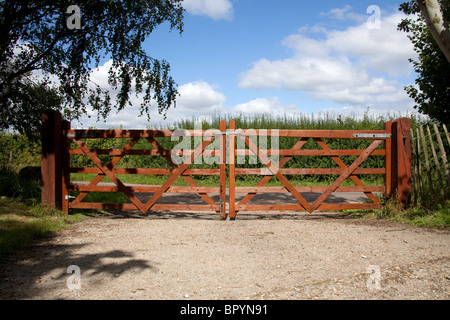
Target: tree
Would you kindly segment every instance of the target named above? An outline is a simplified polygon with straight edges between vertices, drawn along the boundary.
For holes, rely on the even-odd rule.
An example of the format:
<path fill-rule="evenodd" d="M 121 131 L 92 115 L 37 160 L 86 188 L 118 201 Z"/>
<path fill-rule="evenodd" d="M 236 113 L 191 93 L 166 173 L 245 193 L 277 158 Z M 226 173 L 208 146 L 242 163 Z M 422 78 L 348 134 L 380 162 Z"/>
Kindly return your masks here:
<path fill-rule="evenodd" d="M 175 29 L 181 34 L 183 30 L 183 9 L 180 0 L 84 0 L 75 5 L 69 0 L 43 0 L 37 1 L 15 0 L 0 0 L 0 129 L 14 128 L 22 133 L 35 134 L 39 132 L 42 111 L 48 108 L 58 109 L 63 112 L 66 119 L 73 120 L 86 113 L 88 104 L 96 111 L 98 119 L 106 118 L 112 109 L 113 103 L 119 112 L 130 104 L 130 94 L 134 92 L 143 96 L 140 108 L 141 115 L 146 114 L 150 120 L 150 105 L 156 102 L 159 113 L 164 114 L 169 107 L 175 104 L 177 93 L 177 87 L 170 74 L 170 66 L 167 61 L 155 59 L 147 55 L 143 47 L 143 42 L 159 24 L 168 23 L 171 31 Z M 93 69 L 97 68 L 102 59 L 112 59 L 112 67 L 109 72 L 108 79 L 109 88 L 104 88 L 92 81 L 90 77 Z M 116 90 L 117 94 L 114 102 L 108 89 Z"/>
<path fill-rule="evenodd" d="M 450 37 L 449 20 L 445 18 L 442 8 L 437 0 L 417 0 L 418 6 L 421 12 L 424 17 L 428 27 L 436 42 L 437 43 L 449 62 L 450 62 Z"/>
<path fill-rule="evenodd" d="M 416 14 L 416 18 L 404 18 L 398 26 L 398 29 L 407 32 L 409 38 L 412 42 L 414 46 L 414 50 L 419 54 L 417 61 L 410 59 L 418 76 L 414 85 L 407 86 L 405 89 L 409 95 L 416 102 L 415 108 L 421 113 L 427 115 L 432 119 L 444 123 L 450 123 L 450 64 L 445 55 L 436 41 L 431 31 L 435 27 L 427 27 L 426 19 L 420 8 L 419 4 L 422 0 L 417 1 L 411 1 L 401 4 L 400 10 L 409 15 Z M 444 21 L 450 21 L 450 0 L 439 0 L 441 10 Z"/>

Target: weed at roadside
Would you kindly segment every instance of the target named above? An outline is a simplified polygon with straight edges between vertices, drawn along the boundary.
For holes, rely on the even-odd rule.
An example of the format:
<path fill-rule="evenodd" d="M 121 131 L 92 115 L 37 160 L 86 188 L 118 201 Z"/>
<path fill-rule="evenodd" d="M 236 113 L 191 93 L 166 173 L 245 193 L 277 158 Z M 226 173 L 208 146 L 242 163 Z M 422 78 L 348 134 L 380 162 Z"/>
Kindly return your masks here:
<path fill-rule="evenodd" d="M 61 211 L 54 208 L 50 208 L 31 202 L 27 202 L 3 196 L 0 199 L 0 254 L 10 253 L 18 249 L 22 249 L 30 246 L 36 238 L 45 237 L 50 235 L 73 223 L 82 220 L 84 216 L 80 214 L 70 215 L 66 215 Z"/>
<path fill-rule="evenodd" d="M 381 209 L 376 209 L 363 211 L 357 210 L 350 213 L 354 216 L 372 218 L 382 218 L 421 227 L 438 228 L 450 228 L 450 200 L 443 204 L 438 204 L 432 208 L 425 208 L 421 206 L 411 206 L 405 209 L 400 206 L 395 200 L 390 200 L 385 203 Z"/>

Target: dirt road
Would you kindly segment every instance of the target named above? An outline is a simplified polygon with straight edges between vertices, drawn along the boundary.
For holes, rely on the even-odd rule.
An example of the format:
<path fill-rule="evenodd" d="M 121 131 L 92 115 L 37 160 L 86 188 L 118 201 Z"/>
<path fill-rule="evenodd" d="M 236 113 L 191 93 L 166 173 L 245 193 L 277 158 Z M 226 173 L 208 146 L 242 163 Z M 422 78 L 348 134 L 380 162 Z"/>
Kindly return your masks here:
<path fill-rule="evenodd" d="M 236 221 L 220 221 L 215 213 L 162 212 L 145 216 L 123 212 L 91 218 L 76 224 L 52 237 L 39 242 L 31 249 L 2 258 L 0 262 L 0 299 L 283 299 L 450 299 L 450 231 L 429 230 L 381 220 L 355 219 L 343 214 L 282 212 L 262 212 L 240 213 Z M 72 281 L 78 273 L 72 271 L 79 270 L 81 286 L 78 290 Z M 67 269 L 73 265 L 80 269 Z"/>

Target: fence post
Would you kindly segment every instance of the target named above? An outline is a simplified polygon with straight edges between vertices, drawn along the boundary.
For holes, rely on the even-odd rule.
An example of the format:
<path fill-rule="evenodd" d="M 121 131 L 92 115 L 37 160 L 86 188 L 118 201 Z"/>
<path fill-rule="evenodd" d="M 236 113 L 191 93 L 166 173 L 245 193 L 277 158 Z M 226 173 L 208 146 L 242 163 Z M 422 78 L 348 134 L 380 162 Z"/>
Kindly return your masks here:
<path fill-rule="evenodd" d="M 396 199 L 403 207 L 407 207 L 410 203 L 411 197 L 411 139 L 410 134 L 411 124 L 411 120 L 407 118 L 400 118 L 393 121 L 392 126 L 392 149 L 391 153 L 392 157 L 392 161 L 391 191 Z"/>
<path fill-rule="evenodd" d="M 55 207 L 61 209 L 63 204 L 62 187 L 61 146 L 62 140 L 62 117 L 60 113 L 54 110 L 47 110 L 43 112 L 42 119 L 42 137 L 41 171 L 42 177 L 41 202 L 43 205 Z"/>

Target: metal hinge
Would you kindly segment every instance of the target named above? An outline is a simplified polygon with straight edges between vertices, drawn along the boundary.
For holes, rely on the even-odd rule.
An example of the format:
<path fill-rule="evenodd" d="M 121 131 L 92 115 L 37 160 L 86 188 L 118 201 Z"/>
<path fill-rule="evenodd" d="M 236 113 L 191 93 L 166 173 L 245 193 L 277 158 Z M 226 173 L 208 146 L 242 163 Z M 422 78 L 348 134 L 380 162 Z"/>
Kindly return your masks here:
<path fill-rule="evenodd" d="M 366 133 L 355 133 L 354 132 L 353 137 L 358 138 L 378 138 L 382 139 L 391 138 L 391 134 L 384 134 Z"/>
<path fill-rule="evenodd" d="M 220 132 L 214 132 L 211 134 L 216 135 L 237 135 L 242 134 L 242 131 L 243 130 L 239 129 L 234 131 Z"/>
<path fill-rule="evenodd" d="M 65 198 L 65 200 L 73 199 L 77 198 L 74 196 L 66 195 Z"/>

